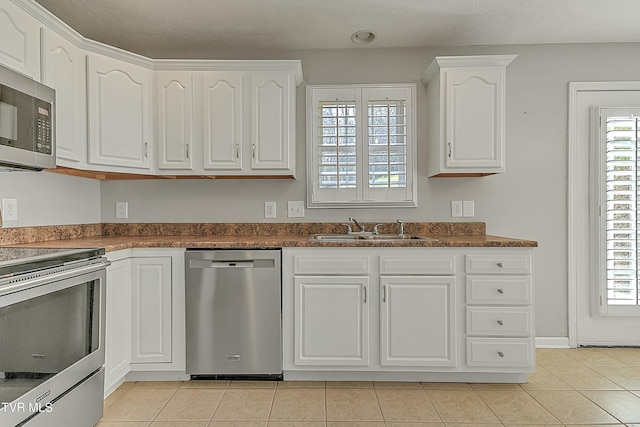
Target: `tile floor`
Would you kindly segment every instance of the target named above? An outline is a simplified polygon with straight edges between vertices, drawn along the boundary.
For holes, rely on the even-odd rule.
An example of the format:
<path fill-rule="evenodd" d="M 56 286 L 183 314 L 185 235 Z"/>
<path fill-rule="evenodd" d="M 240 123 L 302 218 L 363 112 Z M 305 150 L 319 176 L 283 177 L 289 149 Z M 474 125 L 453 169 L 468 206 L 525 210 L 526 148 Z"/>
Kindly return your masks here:
<path fill-rule="evenodd" d="M 181 382 L 127 382 L 105 400 L 105 415 L 97 427 L 322 427 L 351 427 L 380 426 L 398 427 L 527 426 L 640 426 L 640 349 L 537 349 L 537 372 L 529 376 L 529 384 L 378 383 L 374 382 L 295 382 L 205 381 Z"/>

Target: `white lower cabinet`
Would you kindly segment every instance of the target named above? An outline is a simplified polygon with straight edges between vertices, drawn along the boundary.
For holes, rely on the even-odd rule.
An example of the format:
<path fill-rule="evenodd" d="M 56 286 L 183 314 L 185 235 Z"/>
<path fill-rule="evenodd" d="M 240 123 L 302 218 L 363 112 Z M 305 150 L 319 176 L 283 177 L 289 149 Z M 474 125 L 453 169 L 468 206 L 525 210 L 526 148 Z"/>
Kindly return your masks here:
<path fill-rule="evenodd" d="M 466 290 L 466 335 L 467 365 L 476 369 L 494 368 L 499 369 L 515 369 L 520 368 L 526 371 L 533 371 L 535 364 L 533 306 L 533 256 L 527 253 L 518 254 L 502 252 L 498 253 L 490 252 L 486 254 L 469 254 L 465 256 Z"/>
<path fill-rule="evenodd" d="M 380 333 L 381 345 L 380 362 L 381 366 L 455 366 L 455 281 L 455 277 L 401 276 L 381 276 L 380 283 L 382 289 Z"/>
<path fill-rule="evenodd" d="M 131 297 L 132 311 L 132 363 L 171 362 L 171 327 L 172 319 L 171 312 L 172 304 L 171 257 L 156 257 L 152 258 L 132 258 L 132 292 Z"/>
<path fill-rule="evenodd" d="M 184 249 L 131 249 L 107 253 L 107 257 L 112 263 L 107 270 L 106 346 L 105 395 L 110 394 L 124 380 L 180 380 L 186 379 L 185 334 L 184 263 Z"/>
<path fill-rule="evenodd" d="M 336 365 L 369 366 L 369 305 L 367 301 L 368 277 L 335 276 L 331 277 L 295 277 L 295 342 L 295 365 Z"/>
<path fill-rule="evenodd" d="M 283 355 L 285 379 L 306 380 L 363 380 L 473 382 L 526 382 L 526 376 L 535 366 L 532 295 L 533 277 L 533 249 L 525 248 L 283 248 Z"/>
<path fill-rule="evenodd" d="M 106 306 L 105 349 L 105 392 L 110 393 L 119 385 L 130 370 L 131 358 L 131 304 L 131 259 L 126 259 L 112 260 L 111 264 L 107 269 Z"/>

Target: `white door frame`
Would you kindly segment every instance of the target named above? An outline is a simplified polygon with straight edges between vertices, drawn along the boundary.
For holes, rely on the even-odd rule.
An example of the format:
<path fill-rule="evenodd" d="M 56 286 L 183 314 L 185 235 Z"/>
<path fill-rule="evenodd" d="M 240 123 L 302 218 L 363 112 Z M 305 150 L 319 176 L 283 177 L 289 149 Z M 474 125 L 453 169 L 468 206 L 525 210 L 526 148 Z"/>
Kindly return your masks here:
<path fill-rule="evenodd" d="M 588 215 L 579 215 L 583 210 L 585 185 L 588 189 L 589 182 L 580 182 L 580 168 L 585 166 L 578 163 L 580 148 L 578 138 L 577 118 L 578 96 L 580 92 L 609 91 L 640 91 L 640 82 L 627 81 L 623 82 L 569 82 L 568 148 L 568 186 L 567 190 L 568 224 L 568 331 L 569 345 L 572 349 L 577 347 L 577 312 L 578 284 L 579 272 L 589 268 L 589 257 L 584 257 L 584 230 L 590 230 Z"/>

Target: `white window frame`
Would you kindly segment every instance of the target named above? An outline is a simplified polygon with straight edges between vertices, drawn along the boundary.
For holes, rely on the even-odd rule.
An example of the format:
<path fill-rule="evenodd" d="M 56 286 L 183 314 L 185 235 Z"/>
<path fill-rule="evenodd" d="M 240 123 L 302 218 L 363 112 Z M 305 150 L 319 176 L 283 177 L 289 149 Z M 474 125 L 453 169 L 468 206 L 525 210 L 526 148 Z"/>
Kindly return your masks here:
<path fill-rule="evenodd" d="M 417 139 L 416 124 L 416 83 L 400 84 L 336 85 L 309 85 L 306 92 L 307 100 L 307 207 L 314 208 L 417 207 L 417 179 L 416 156 Z M 368 105 L 370 101 L 385 100 L 406 101 L 406 187 L 389 188 L 385 189 L 368 187 Z M 319 185 L 319 117 L 318 113 L 320 102 L 356 102 L 356 147 L 357 181 L 356 188 L 336 189 L 321 189 Z"/>

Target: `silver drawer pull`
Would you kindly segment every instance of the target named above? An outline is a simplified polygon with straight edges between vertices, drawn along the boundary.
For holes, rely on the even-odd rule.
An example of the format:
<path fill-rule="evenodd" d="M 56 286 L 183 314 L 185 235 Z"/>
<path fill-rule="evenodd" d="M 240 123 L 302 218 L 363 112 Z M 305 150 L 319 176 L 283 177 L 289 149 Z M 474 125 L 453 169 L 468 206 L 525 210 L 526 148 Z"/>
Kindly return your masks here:
<path fill-rule="evenodd" d="M 503 264 L 502 262 L 498 262 L 497 265 L 499 268 L 503 268 Z"/>
<path fill-rule="evenodd" d="M 498 325 L 502 326 L 503 325 L 503 321 L 501 320 L 499 320 L 497 321 Z"/>
<path fill-rule="evenodd" d="M 504 357 L 504 353 L 500 351 L 498 351 L 498 355 L 502 358 Z"/>
<path fill-rule="evenodd" d="M 499 294 L 504 294 L 504 290 L 502 288 L 498 288 L 497 290 Z"/>

